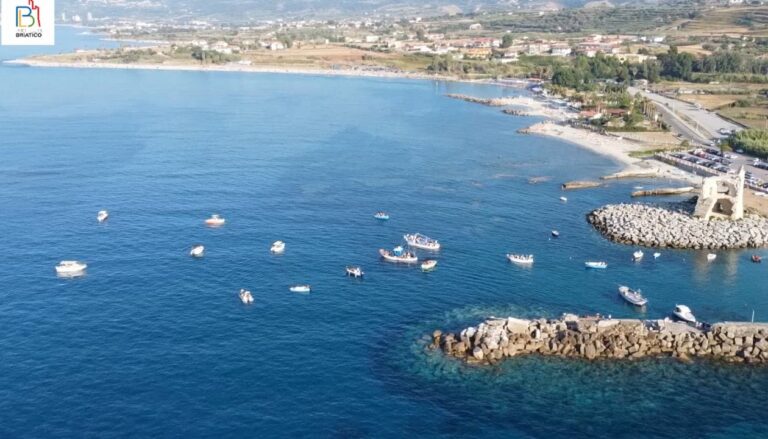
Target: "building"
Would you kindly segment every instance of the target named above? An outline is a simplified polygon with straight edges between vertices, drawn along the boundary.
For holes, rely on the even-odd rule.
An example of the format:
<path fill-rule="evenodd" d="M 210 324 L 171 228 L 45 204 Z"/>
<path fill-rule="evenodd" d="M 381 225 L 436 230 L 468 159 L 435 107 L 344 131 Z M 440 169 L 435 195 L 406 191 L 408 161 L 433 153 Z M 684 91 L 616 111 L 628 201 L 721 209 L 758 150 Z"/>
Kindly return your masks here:
<path fill-rule="evenodd" d="M 565 45 L 555 45 L 557 46 L 552 46 L 551 51 L 551 55 L 554 56 L 566 57 L 570 55 L 572 53 L 572 49 L 569 46 Z"/>
<path fill-rule="evenodd" d="M 708 220 L 712 218 L 723 219 L 738 220 L 744 218 L 744 196 L 745 168 L 742 166 L 736 176 L 729 175 L 705 178 L 702 184 L 701 192 L 698 199 L 694 212 L 694 216 Z"/>
<path fill-rule="evenodd" d="M 483 27 L 482 26 L 480 23 L 474 23 L 469 26 L 469 30 L 482 30 Z"/>
<path fill-rule="evenodd" d="M 380 38 L 378 35 L 367 35 L 365 38 L 365 42 L 368 43 L 375 43 L 379 42 Z"/>
<path fill-rule="evenodd" d="M 478 60 L 491 58 L 492 53 L 492 49 L 488 48 L 469 48 L 462 51 L 465 59 L 474 59 Z"/>

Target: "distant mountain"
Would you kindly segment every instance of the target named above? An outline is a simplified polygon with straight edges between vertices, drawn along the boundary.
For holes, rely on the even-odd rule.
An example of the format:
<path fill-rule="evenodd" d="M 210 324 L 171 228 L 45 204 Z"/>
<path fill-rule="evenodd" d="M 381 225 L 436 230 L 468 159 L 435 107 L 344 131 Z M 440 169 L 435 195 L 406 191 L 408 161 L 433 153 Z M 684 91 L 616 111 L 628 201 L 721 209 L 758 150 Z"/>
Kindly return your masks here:
<path fill-rule="evenodd" d="M 582 0 L 380 0 L 58 0 L 57 5 L 57 12 L 63 12 L 69 15 L 77 14 L 84 18 L 89 11 L 95 18 L 106 17 L 189 19 L 212 19 L 228 22 L 236 22 L 257 19 L 267 19 L 297 17 L 334 18 L 372 14 L 389 14 L 397 16 L 440 15 L 488 11 L 509 10 L 521 7 L 528 9 L 538 9 L 571 8 L 599 4 L 603 7 L 612 5 L 607 1 Z M 669 0 L 642 0 L 638 1 L 620 0 L 612 4 L 655 4 Z"/>

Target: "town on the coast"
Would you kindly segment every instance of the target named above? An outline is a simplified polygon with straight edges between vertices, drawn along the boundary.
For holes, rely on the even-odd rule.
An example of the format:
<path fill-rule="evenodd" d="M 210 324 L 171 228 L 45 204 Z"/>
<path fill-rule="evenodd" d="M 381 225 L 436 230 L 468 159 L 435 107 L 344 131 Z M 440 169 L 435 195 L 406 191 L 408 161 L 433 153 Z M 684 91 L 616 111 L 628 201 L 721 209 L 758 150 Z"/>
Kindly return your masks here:
<path fill-rule="evenodd" d="M 569 9 L 539 7 L 468 12 L 450 11 L 434 15 L 379 13 L 362 17 L 224 21 L 219 18 L 134 20 L 99 15 L 82 8 L 60 12 L 59 23 L 83 26 L 119 43 L 120 47 L 30 57 L 9 62 L 37 67 L 139 69 L 366 76 L 473 82 L 508 87 L 514 95 L 489 98 L 449 92 L 444 98 L 459 100 L 458 105 L 486 105 L 508 116 L 531 118 L 530 125 L 518 131 L 523 134 L 557 137 L 611 158 L 624 168 L 599 180 L 565 181 L 553 199 L 566 204 L 568 190 L 596 190 L 620 178 L 647 181 L 650 188 L 636 186 L 631 198 L 675 196 L 675 202 L 634 202 L 595 207 L 584 216 L 598 234 L 631 250 L 633 260 L 640 261 L 648 250 L 658 259 L 660 249 L 684 249 L 706 253 L 707 261 L 715 261 L 718 250 L 759 249 L 768 245 L 768 11 L 764 4 L 731 1 L 629 8 L 597 7 Z M 566 314 L 556 319 L 494 318 L 452 333 L 435 330 L 430 348 L 471 363 L 488 364 L 522 354 L 556 355 L 565 357 L 629 359 L 668 356 L 684 359 L 702 357 L 749 363 L 768 362 L 768 326 L 751 322 L 700 322 L 689 307 L 679 304 L 658 319 L 640 320 Z M 399 264 L 419 264 L 423 272 L 436 269 L 439 258 L 420 259 L 418 251 L 438 252 L 440 242 L 417 233 L 403 236 L 406 245 L 378 251 L 383 261 Z M 620 285 L 617 294 L 632 306 L 644 307 L 648 301 L 640 291 Z M 510 264 L 534 268 L 535 254 L 506 254 Z M 59 274 L 82 274 L 88 265 L 77 261 L 61 261 Z M 607 270 L 606 261 L 583 261 L 587 270 Z M 363 267 L 346 266 L 346 275 L 362 280 Z M 197 243 L 188 250 L 191 257 L 202 258 L 206 247 Z M 237 295 L 244 304 L 254 303 L 252 292 L 242 288 Z M 277 256 L 285 252 L 286 242 L 276 240 L 269 251 Z M 224 226 L 225 219 L 215 215 L 205 221 L 210 228 Z M 291 285 L 291 292 L 310 293 L 309 284 Z M 373 217 L 379 221 L 389 221 L 389 213 L 380 210 Z M 763 257 L 753 252 L 750 262 L 759 264 Z M 106 221 L 109 213 L 101 211 L 97 221 Z M 551 239 L 561 239 L 558 230 L 551 230 Z M 533 177 L 530 184 L 543 182 Z"/>

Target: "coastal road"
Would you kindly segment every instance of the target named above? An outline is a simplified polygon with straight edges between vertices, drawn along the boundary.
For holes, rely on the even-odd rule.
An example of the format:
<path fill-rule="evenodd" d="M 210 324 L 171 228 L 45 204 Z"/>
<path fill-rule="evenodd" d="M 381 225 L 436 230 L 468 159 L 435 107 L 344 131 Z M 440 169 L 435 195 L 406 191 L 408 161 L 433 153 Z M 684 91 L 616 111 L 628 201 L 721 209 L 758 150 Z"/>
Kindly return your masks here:
<path fill-rule="evenodd" d="M 694 142 L 706 144 L 713 138 L 726 137 L 718 133 L 720 129 L 741 131 L 742 127 L 725 119 L 714 113 L 702 108 L 698 108 L 689 103 L 633 87 L 629 87 L 628 92 L 633 95 L 639 93 L 644 97 L 654 102 L 664 117 L 665 121 L 671 126 L 672 130 L 677 132 Z"/>

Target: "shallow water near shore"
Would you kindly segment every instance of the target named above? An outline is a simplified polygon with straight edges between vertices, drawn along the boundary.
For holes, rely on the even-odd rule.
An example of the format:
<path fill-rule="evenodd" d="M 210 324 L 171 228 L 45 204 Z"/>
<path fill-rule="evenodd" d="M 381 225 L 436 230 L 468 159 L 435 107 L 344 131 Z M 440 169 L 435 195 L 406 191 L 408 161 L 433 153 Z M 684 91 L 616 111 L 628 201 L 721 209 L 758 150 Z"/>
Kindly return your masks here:
<path fill-rule="evenodd" d="M 492 315 L 553 316 L 568 312 L 656 318 L 666 316 L 677 303 L 688 304 L 703 321 L 768 319 L 767 266 L 749 263 L 750 251 L 719 252 L 716 262 L 708 263 L 704 252 L 662 250 L 662 258 L 631 262 L 632 248 L 606 242 L 585 221 L 585 213 L 604 204 L 627 201 L 633 186 L 668 185 L 651 181 L 611 182 L 602 189 L 567 192 L 568 203 L 558 201 L 562 181 L 592 178 L 618 170 L 618 165 L 577 147 L 551 139 L 515 133 L 537 120 L 504 115 L 497 109 L 449 99 L 446 92 L 490 97 L 521 93 L 512 88 L 420 81 L 192 72 L 160 72 L 41 69 L 0 66 L 0 84 L 6 85 L 0 105 L 0 224 L 7 260 L 0 267 L 0 353 L 0 437 L 78 436 L 248 437 L 307 436 L 369 437 L 502 435 L 506 437 L 760 437 L 768 435 L 764 398 L 768 387 L 768 369 L 702 362 L 690 364 L 659 360 L 609 363 L 519 357 L 493 368 L 469 367 L 426 350 L 423 337 L 436 328 L 457 329 Z M 432 273 L 380 263 L 376 249 L 395 246 L 407 232 L 420 232 L 440 239 L 445 248 L 435 255 L 439 267 Z M 624 304 L 615 292 L 619 283 L 642 289 L 651 302 L 643 314 Z M 52 268 L 60 259 L 86 260 L 87 276 L 77 279 L 57 279 Z M 537 261 L 530 270 L 508 264 L 506 252 L 534 253 Z M 229 220 L 223 228 L 205 229 L 201 221 L 215 211 Z M 359 263 L 367 273 L 364 281 L 344 277 L 344 266 Z M 206 245 L 206 257 L 193 261 L 185 252 L 197 241 Z M 236 298 L 239 288 L 251 288 L 256 303 L 245 307 Z M 606 271 L 584 271 L 584 260 L 607 260 Z M 311 294 L 292 294 L 289 285 L 311 283 Z M 285 255 L 269 254 L 272 241 L 285 240 Z M 100 226 L 94 217 L 99 209 L 110 209 L 111 218 Z M 86 37 L 59 32 L 75 48 Z M 387 209 L 393 219 L 377 223 L 372 214 Z M 527 181 L 540 175 L 553 178 L 534 186 Z"/>

